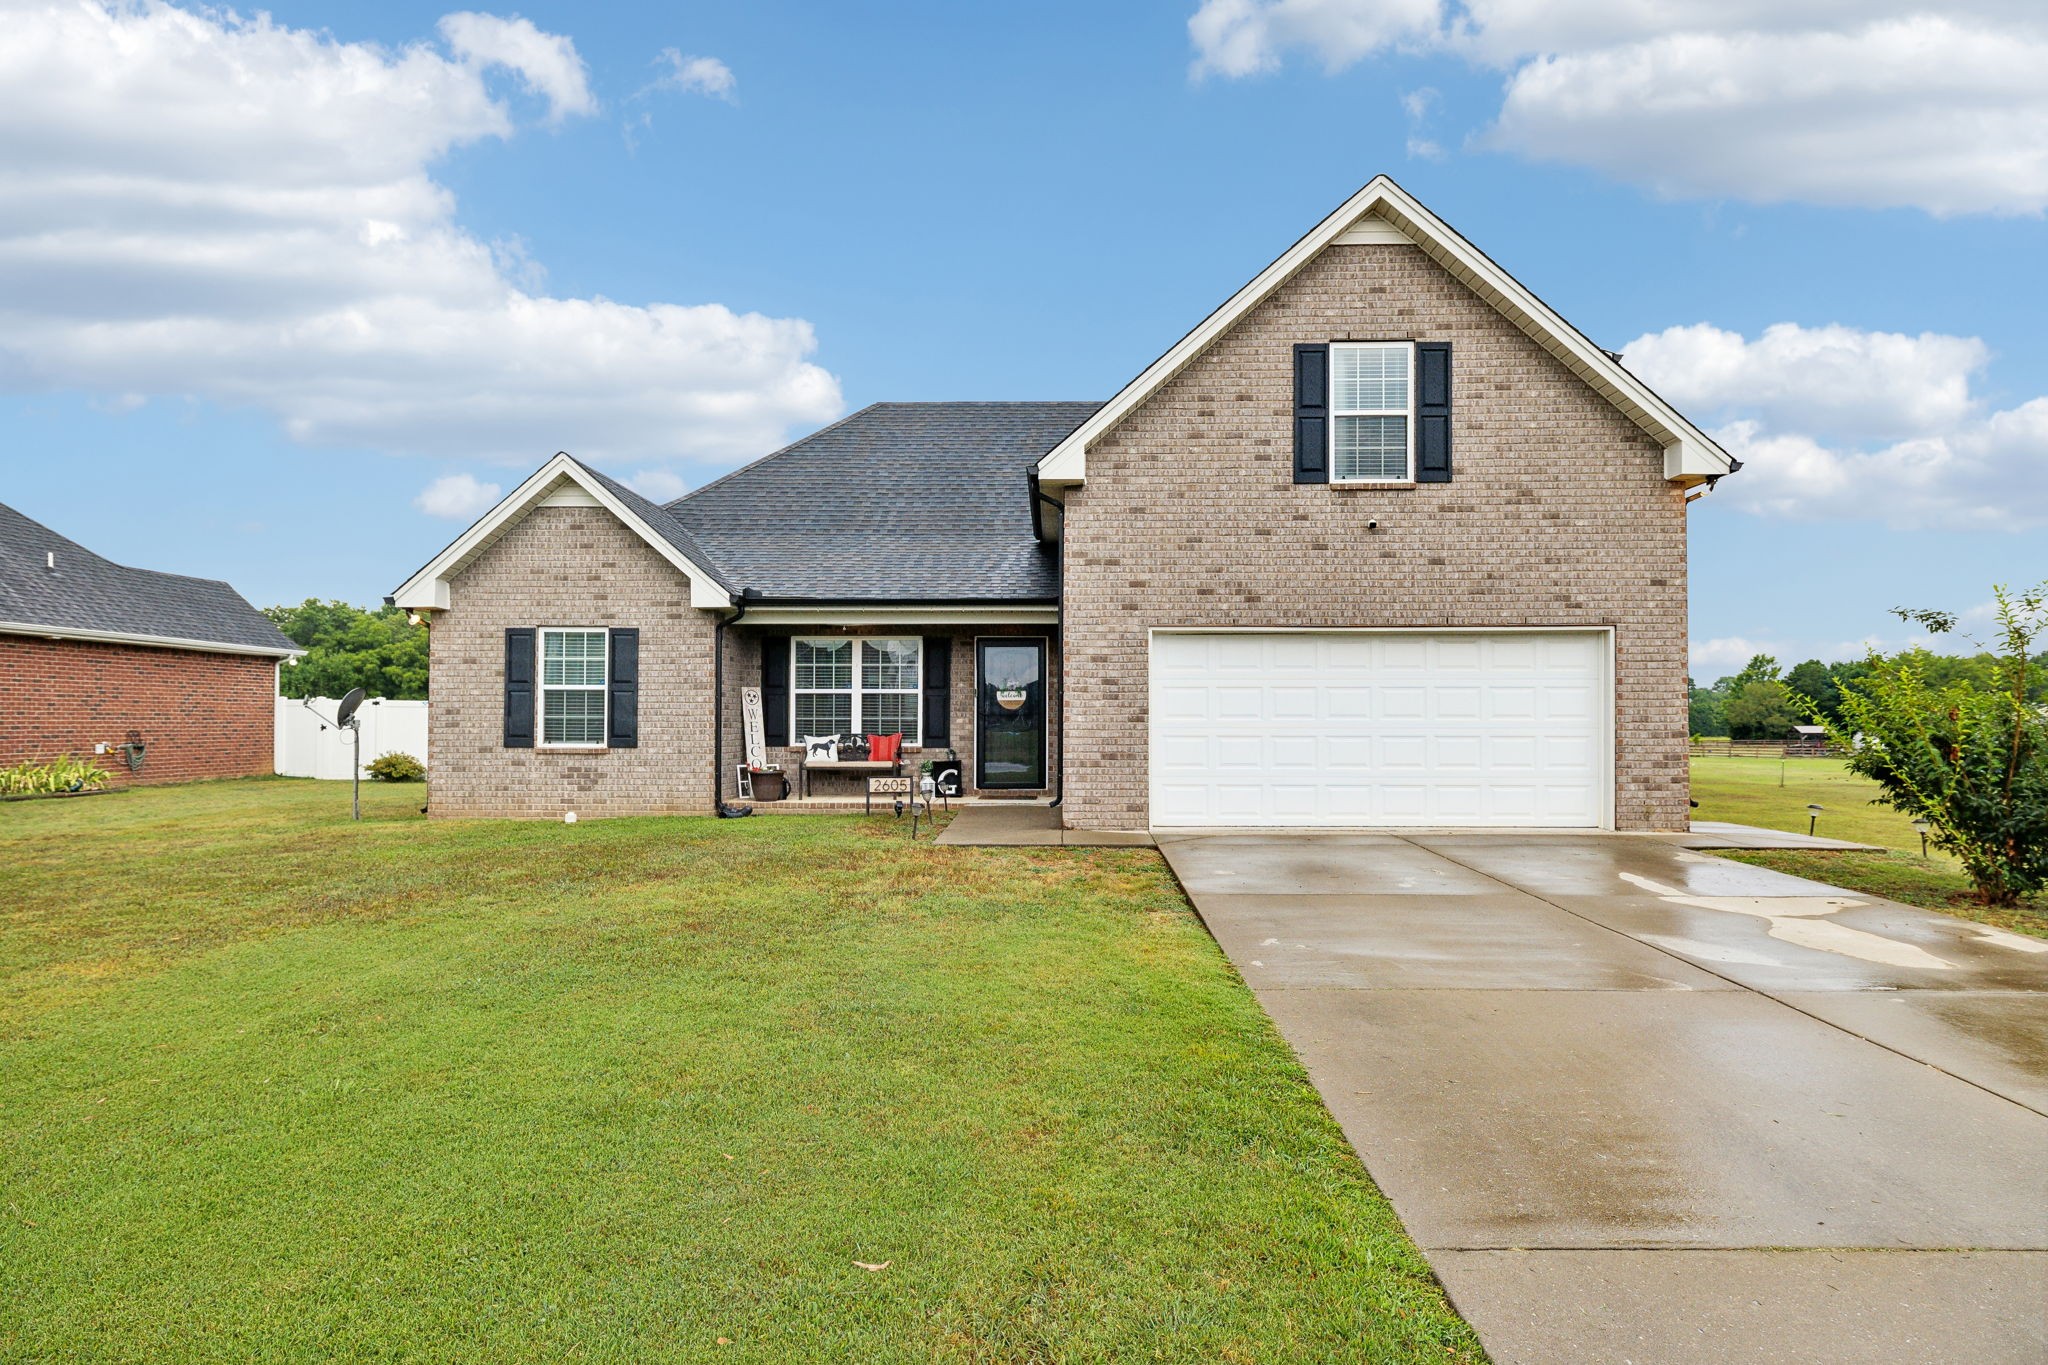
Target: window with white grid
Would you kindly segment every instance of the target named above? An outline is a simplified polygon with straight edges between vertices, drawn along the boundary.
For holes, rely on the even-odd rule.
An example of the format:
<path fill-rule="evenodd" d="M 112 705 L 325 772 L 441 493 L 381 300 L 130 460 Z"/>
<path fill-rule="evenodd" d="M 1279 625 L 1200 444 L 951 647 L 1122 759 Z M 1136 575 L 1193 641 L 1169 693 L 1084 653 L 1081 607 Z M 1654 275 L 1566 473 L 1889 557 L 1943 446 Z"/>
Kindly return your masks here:
<path fill-rule="evenodd" d="M 1412 479 L 1413 344 L 1405 342 L 1331 343 L 1330 352 L 1332 430 L 1331 477 L 1336 482 L 1405 482 Z"/>
<path fill-rule="evenodd" d="M 796 638 L 792 643 L 792 739 L 807 736 L 902 733 L 907 747 L 921 744 L 921 641 L 920 637 Z"/>
<path fill-rule="evenodd" d="M 545 746 L 599 748 L 606 746 L 607 632 L 602 629 L 566 629 L 544 628 L 539 631 L 541 647 L 540 693 L 541 743 Z"/>

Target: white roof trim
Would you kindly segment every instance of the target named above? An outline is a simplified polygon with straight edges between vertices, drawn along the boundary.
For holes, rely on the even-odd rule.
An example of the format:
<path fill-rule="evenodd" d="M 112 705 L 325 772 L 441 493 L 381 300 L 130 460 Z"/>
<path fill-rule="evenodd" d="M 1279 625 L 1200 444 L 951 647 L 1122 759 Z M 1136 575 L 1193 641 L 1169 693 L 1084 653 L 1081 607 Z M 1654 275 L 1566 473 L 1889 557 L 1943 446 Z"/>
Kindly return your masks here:
<path fill-rule="evenodd" d="M 1730 473 L 1735 463 L 1711 438 L 1387 176 L 1378 176 L 1294 244 L 1044 456 L 1038 467 L 1041 482 L 1061 485 L 1085 482 L 1087 449 L 1214 343 L 1219 337 L 1328 246 L 1341 240 L 1366 241 L 1410 240 L 1509 319 L 1664 446 L 1666 477 L 1686 484 Z"/>
<path fill-rule="evenodd" d="M 303 657 L 308 651 L 294 646 L 283 648 L 247 645 L 189 638 L 83 629 L 38 624 L 0 621 L 0 634 L 16 635 L 85 642 L 111 643 L 214 653 L 267 657 L 275 659 Z"/>
<path fill-rule="evenodd" d="M 565 454 L 557 454 L 439 553 L 392 594 L 395 605 L 410 610 L 446 610 L 449 605 L 448 581 L 468 566 L 534 507 L 547 504 L 594 505 L 604 507 L 688 578 L 692 607 L 730 608 L 733 599 L 708 571 L 679 550 Z M 565 484 L 581 492 L 578 496 L 560 500 Z"/>

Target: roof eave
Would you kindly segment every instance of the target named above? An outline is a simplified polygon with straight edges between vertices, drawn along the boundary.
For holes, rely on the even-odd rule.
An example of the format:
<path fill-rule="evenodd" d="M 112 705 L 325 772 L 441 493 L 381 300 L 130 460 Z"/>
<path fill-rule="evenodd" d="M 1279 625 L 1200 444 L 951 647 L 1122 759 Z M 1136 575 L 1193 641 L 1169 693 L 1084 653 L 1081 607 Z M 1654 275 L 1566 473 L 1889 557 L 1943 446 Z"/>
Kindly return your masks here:
<path fill-rule="evenodd" d="M 280 659 L 302 657 L 308 652 L 304 649 L 289 645 L 282 647 L 141 633 L 100 630 L 24 622 L 0 621 L 0 634 L 16 635 L 85 643 L 108 643 L 215 653 L 267 657 Z"/>

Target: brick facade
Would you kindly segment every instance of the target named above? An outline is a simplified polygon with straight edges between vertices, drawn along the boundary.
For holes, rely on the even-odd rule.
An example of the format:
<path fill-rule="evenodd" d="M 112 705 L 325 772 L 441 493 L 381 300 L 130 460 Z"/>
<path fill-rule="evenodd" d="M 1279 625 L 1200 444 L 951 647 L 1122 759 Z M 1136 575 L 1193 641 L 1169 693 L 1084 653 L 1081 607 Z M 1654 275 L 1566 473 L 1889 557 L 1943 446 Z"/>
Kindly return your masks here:
<path fill-rule="evenodd" d="M 47 761 L 63 753 L 92 760 L 95 743 L 119 744 L 134 730 L 146 747 L 141 772 L 132 772 L 122 755 L 112 752 L 95 760 L 112 775 L 114 787 L 269 774 L 274 770 L 275 658 L 0 634 L 0 766 Z"/>
<path fill-rule="evenodd" d="M 1086 829 L 1143 828 L 1148 822 L 1148 627 L 1613 626 L 1616 640 L 1615 821 L 1622 830 L 1686 827 L 1686 575 L 1684 491 L 1664 479 L 1661 447 L 1539 346 L 1412 245 L 1329 246 L 1089 450 L 1086 484 L 1069 491 L 1065 520 L 1064 637 L 1074 670 L 1067 687 L 1067 824 Z M 1335 338 L 1452 341 L 1454 482 L 1379 490 L 1292 483 L 1292 345 Z"/>
<path fill-rule="evenodd" d="M 713 615 L 690 606 L 687 579 L 601 507 L 540 506 L 508 529 L 450 583 L 450 607 L 431 622 L 433 710 L 428 754 L 431 816 L 541 816 L 708 812 L 712 805 Z M 509 628 L 544 626 L 635 627 L 641 632 L 638 747 L 600 750 L 507 749 L 503 743 L 504 632 Z"/>

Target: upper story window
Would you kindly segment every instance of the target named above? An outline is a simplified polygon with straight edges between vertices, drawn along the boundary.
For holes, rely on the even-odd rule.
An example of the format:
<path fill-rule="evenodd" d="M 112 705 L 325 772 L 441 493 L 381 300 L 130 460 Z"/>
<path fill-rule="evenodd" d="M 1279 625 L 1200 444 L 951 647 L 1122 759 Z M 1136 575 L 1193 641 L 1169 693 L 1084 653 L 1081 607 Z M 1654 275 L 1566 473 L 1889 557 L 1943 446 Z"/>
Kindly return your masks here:
<path fill-rule="evenodd" d="M 602 629 L 543 628 L 539 631 L 541 650 L 540 686 L 541 745 L 553 747 L 601 748 L 606 747 L 607 647 L 608 632 Z"/>
<path fill-rule="evenodd" d="M 792 735 L 903 734 L 905 744 L 916 748 L 921 742 L 921 639 L 917 637 L 797 638 L 793 641 L 791 685 Z"/>
<path fill-rule="evenodd" d="M 1414 346 L 1409 342 L 1333 342 L 1330 346 L 1331 410 L 1331 477 L 1334 482 L 1407 482 L 1413 479 Z"/>

